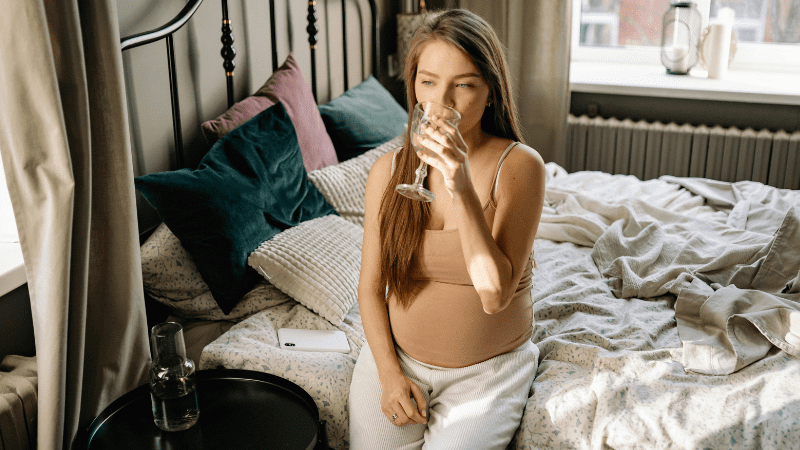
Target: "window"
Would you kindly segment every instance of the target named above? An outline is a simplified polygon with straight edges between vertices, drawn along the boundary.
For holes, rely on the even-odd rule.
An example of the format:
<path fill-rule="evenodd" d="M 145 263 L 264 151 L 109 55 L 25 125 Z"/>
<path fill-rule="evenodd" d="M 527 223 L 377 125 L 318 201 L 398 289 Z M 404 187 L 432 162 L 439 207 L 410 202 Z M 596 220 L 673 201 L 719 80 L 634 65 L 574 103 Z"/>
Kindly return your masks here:
<path fill-rule="evenodd" d="M 573 19 L 572 60 L 656 64 L 660 64 L 659 54 L 661 42 L 662 19 L 670 4 L 670 0 L 573 0 Z M 703 18 L 704 25 L 717 17 L 723 8 L 730 8 L 734 13 L 733 29 L 737 38 L 736 53 L 730 66 L 731 70 L 747 70 L 791 72 L 800 70 L 800 0 L 697 0 L 696 4 Z"/>

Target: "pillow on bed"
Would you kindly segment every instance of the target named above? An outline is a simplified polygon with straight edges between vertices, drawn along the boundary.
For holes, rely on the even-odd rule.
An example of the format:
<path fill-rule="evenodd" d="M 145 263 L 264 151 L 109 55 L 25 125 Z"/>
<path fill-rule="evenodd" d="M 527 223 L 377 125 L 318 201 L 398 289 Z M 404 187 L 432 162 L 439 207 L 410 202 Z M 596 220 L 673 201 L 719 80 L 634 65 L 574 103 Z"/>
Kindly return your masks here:
<path fill-rule="evenodd" d="M 338 326 L 357 300 L 357 289 L 360 269 L 363 229 L 337 216 L 332 215 L 307 221 L 297 226 L 282 232 L 261 244 L 248 258 L 248 264 L 264 276 L 269 282 L 301 304 Z"/>
<path fill-rule="evenodd" d="M 333 143 L 339 162 L 344 161 L 361 154 L 391 139 L 401 133 L 408 120 L 408 113 L 374 77 L 372 76 L 337 98 L 324 105 L 318 106 L 326 129 Z"/>
<path fill-rule="evenodd" d="M 362 227 L 364 223 L 365 193 L 368 175 L 372 166 L 379 157 L 402 146 L 405 141 L 405 133 L 401 133 L 391 140 L 359 156 L 340 163 L 310 172 L 308 176 L 310 180 L 339 214 L 343 218 Z"/>
<path fill-rule="evenodd" d="M 217 141 L 195 170 L 188 169 L 150 174 L 135 179 L 136 186 L 189 253 L 223 313 L 228 314 L 259 277 L 247 267 L 247 257 L 259 244 L 286 229 L 307 220 L 336 213 L 319 191 L 309 182 L 292 122 L 282 104 L 276 104 Z"/>
<path fill-rule="evenodd" d="M 265 281 L 260 282 L 242 298 L 228 314 L 223 313 L 215 301 L 207 285 L 204 281 L 190 255 L 183 247 L 178 239 L 165 224 L 161 223 L 140 248 L 144 289 L 154 299 L 167 307 L 171 313 L 184 318 L 206 320 L 239 320 L 263 310 L 291 300 L 286 294 Z"/>
<path fill-rule="evenodd" d="M 291 52 L 283 65 L 271 75 L 264 85 L 253 95 L 235 104 L 227 111 L 216 119 L 205 122 L 201 126 L 203 133 L 210 144 L 233 130 L 262 111 L 278 102 L 283 103 L 296 130 L 305 168 L 309 171 L 338 163 L 333 143 L 327 133 L 312 93 Z"/>

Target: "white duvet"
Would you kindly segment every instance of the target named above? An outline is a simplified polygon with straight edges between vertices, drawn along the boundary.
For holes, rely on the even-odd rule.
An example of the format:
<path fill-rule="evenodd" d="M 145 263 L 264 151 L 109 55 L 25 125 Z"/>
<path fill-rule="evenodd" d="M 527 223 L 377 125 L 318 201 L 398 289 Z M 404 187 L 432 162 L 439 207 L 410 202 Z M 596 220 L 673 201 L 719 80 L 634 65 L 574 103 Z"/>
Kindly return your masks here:
<path fill-rule="evenodd" d="M 685 358 L 683 340 L 697 345 L 697 334 L 680 330 L 675 311 L 681 289 L 699 281 L 713 294 L 735 273 L 750 273 L 763 266 L 762 249 L 773 246 L 783 216 L 775 211 L 800 204 L 798 191 L 780 191 L 757 184 L 714 184 L 696 180 L 662 178 L 643 182 L 635 178 L 588 172 L 566 175 L 559 167 L 549 165 L 546 204 L 534 249 L 538 267 L 534 275 L 535 323 L 533 337 L 540 349 L 540 363 L 523 419 L 511 448 L 526 449 L 565 448 L 800 448 L 795 442 L 800 434 L 800 360 L 775 345 L 761 345 L 767 351 L 724 376 L 701 375 L 702 364 Z M 204 348 L 199 368 L 227 367 L 263 371 L 287 378 L 309 391 L 327 424 L 331 448 L 348 449 L 347 393 L 354 364 L 364 340 L 357 304 L 341 326 L 352 346 L 349 354 L 292 352 L 278 348 L 277 329 L 281 327 L 328 329 L 334 326 L 292 300 L 250 316 Z M 724 257 L 712 267 L 699 250 L 694 261 L 691 256 L 693 242 L 709 252 L 721 250 Z M 792 273 L 790 256 L 782 277 Z M 661 254 L 663 249 L 673 249 L 670 258 Z M 719 355 L 719 349 L 710 348 L 707 355 Z M 788 242 L 789 254 L 800 252 Z M 712 329 L 700 324 L 700 334 Z M 754 270 L 741 269 L 750 262 Z M 744 345 L 753 344 L 744 334 Z"/>

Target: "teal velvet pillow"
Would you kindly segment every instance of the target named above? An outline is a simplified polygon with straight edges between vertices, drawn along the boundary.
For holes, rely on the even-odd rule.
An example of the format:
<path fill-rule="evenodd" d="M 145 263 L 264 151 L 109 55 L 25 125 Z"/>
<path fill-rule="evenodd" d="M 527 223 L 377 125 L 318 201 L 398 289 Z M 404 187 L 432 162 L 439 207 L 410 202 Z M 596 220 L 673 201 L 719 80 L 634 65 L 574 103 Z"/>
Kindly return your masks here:
<path fill-rule="evenodd" d="M 359 155 L 392 139 L 401 133 L 408 120 L 408 114 L 375 77 L 371 76 L 357 86 L 347 91 L 339 97 L 324 105 L 318 107 L 328 133 L 334 145 L 339 163 Z"/>
<path fill-rule="evenodd" d="M 247 266 L 248 255 L 262 243 L 282 231 L 310 219 L 337 213 L 308 178 L 304 165 L 294 126 L 283 105 L 278 103 L 257 115 L 217 141 L 201 161 L 198 168 L 150 174 L 135 178 L 135 185 L 192 257 L 202 277 L 222 311 L 227 315 L 260 276 Z"/>

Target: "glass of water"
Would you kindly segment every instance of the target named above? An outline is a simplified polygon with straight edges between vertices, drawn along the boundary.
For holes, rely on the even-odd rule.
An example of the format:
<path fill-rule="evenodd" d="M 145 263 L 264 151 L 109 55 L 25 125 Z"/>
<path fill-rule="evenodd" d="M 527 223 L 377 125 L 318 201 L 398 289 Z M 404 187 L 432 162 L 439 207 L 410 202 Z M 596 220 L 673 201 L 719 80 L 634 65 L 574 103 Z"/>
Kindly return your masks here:
<path fill-rule="evenodd" d="M 152 361 L 150 365 L 149 378 L 153 415 L 156 426 L 165 431 L 179 431 L 188 429 L 196 423 L 199 417 L 199 408 L 196 387 L 195 364 L 186 354 L 182 326 L 174 322 L 166 322 L 153 326 L 150 337 L 152 354 Z"/>
<path fill-rule="evenodd" d="M 437 118 L 442 120 L 457 129 L 461 118 L 459 112 L 452 108 L 433 102 L 422 102 L 415 105 L 412 117 L 410 133 L 411 144 L 415 150 L 422 151 L 423 147 L 418 142 L 420 137 L 425 137 L 424 127 L 421 125 L 431 126 L 431 118 Z M 421 161 L 419 166 L 415 172 L 416 176 L 413 184 L 400 184 L 396 186 L 397 192 L 411 199 L 426 202 L 430 202 L 435 199 L 435 195 L 429 190 L 423 187 L 424 180 L 427 175 L 427 164 Z"/>

